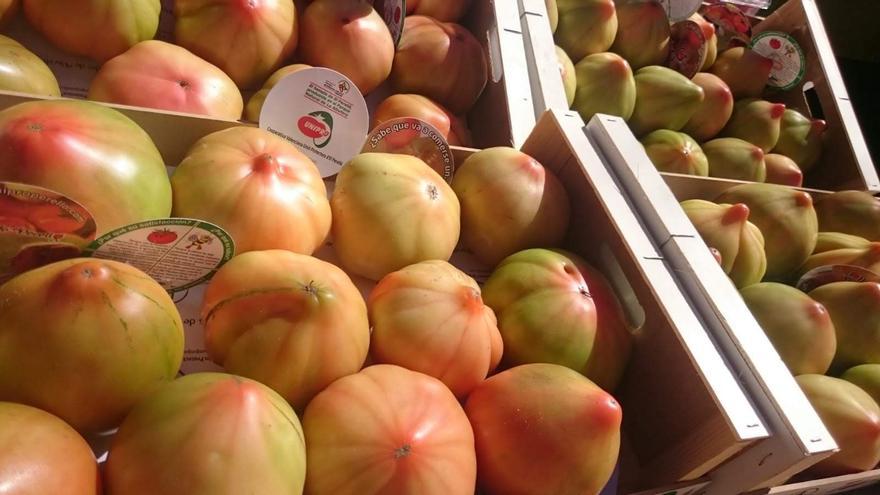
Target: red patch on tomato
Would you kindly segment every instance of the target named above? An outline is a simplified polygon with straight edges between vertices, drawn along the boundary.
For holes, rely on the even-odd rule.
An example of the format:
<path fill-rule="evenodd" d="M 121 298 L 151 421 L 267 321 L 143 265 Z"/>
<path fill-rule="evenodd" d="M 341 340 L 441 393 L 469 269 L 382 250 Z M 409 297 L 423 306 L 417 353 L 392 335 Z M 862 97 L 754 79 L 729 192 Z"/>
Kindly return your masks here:
<path fill-rule="evenodd" d="M 307 115 L 300 118 L 297 124 L 299 129 L 302 134 L 310 138 L 314 139 L 327 136 L 331 133 L 326 124 L 320 120 L 310 115 Z"/>
<path fill-rule="evenodd" d="M 147 240 L 152 243 L 157 244 L 169 244 L 175 241 L 179 237 L 175 232 L 165 229 L 161 230 L 156 230 L 152 232 L 147 236 Z"/>

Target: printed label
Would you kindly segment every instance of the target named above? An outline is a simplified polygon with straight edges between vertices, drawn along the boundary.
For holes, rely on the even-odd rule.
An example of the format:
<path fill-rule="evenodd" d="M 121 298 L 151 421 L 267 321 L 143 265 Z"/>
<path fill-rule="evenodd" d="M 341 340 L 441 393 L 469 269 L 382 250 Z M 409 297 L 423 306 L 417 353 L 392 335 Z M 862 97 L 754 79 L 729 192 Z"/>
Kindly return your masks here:
<path fill-rule="evenodd" d="M 685 20 L 674 24 L 671 28 L 669 56 L 667 60 L 667 66 L 680 73 L 690 79 L 694 77 L 700 70 L 707 54 L 707 42 L 700 26 L 695 21 Z"/>
<path fill-rule="evenodd" d="M 797 86 L 803 81 L 806 70 L 806 61 L 804 51 L 792 36 L 782 32 L 774 31 L 768 31 L 756 35 L 751 42 L 752 49 L 757 53 L 774 61 L 768 85 L 781 90 L 788 90 Z"/>
<path fill-rule="evenodd" d="M 268 93 L 259 118 L 259 126 L 291 142 L 315 162 L 323 177 L 333 177 L 345 163 L 359 153 L 368 130 L 368 112 L 365 100 L 355 85 L 341 73 L 325 68 L 309 68 L 287 75 Z"/>
<path fill-rule="evenodd" d="M 447 182 L 451 182 L 454 172 L 454 159 L 448 144 L 439 131 L 429 123 L 413 118 L 397 118 L 379 124 L 369 135 L 361 151 L 365 152 L 379 152 L 411 155 L 419 158 L 440 174 Z"/>
<path fill-rule="evenodd" d="M 119 228 L 99 238 L 86 248 L 84 255 L 128 263 L 148 274 L 169 292 L 181 291 L 199 284 L 211 278 L 218 268 L 231 259 L 234 253 L 234 241 L 221 227 L 195 219 L 172 218 L 142 222 Z"/>
<path fill-rule="evenodd" d="M 40 187 L 10 182 L 0 182 L 0 282 L 26 271 L 54 262 L 79 256 L 84 248 L 95 238 L 97 229 L 95 220 L 86 208 L 75 201 L 59 193 Z"/>
<path fill-rule="evenodd" d="M 699 10 L 702 2 L 702 0 L 660 0 L 660 2 L 664 8 L 670 21 L 674 23 L 680 21 L 687 19 Z"/>
<path fill-rule="evenodd" d="M 830 265 L 816 268 L 803 275 L 797 283 L 796 288 L 806 293 L 827 284 L 846 281 L 851 282 L 876 282 L 880 283 L 880 275 L 872 271 L 862 267 L 847 265 Z"/>
<path fill-rule="evenodd" d="M 383 19 L 385 23 L 388 27 L 396 48 L 398 44 L 403 30 L 406 9 L 405 4 L 405 0 L 373 0 L 373 7 Z"/>
<path fill-rule="evenodd" d="M 748 46 L 751 39 L 751 24 L 748 18 L 737 6 L 727 3 L 722 4 L 704 5 L 700 10 L 703 17 L 714 25 L 716 29 L 716 35 L 718 39 L 718 52 L 720 53 L 728 48 L 735 46 Z"/>
<path fill-rule="evenodd" d="M 171 296 L 181 316 L 184 325 L 185 341 L 184 356 L 179 374 L 183 375 L 201 372 L 222 371 L 222 367 L 211 360 L 205 348 L 204 331 L 204 323 L 201 318 L 200 312 L 207 284 L 203 283 L 182 291 L 175 292 Z"/>

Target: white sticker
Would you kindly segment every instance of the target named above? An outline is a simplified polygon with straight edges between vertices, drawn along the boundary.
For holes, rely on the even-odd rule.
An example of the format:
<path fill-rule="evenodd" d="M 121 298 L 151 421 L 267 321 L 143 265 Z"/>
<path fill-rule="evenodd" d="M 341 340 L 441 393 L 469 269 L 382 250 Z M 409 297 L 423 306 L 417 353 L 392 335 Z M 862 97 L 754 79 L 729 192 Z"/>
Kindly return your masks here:
<path fill-rule="evenodd" d="M 669 19 L 673 23 L 688 19 L 701 8 L 702 0 L 660 0 L 660 2 L 666 12 Z"/>
<path fill-rule="evenodd" d="M 184 355 L 180 371 L 181 376 L 199 372 L 222 371 L 223 367 L 213 362 L 208 355 L 205 344 L 204 323 L 201 317 L 201 309 L 207 284 L 201 284 L 171 295 L 179 312 L 184 325 L 185 340 Z"/>
<path fill-rule="evenodd" d="M 454 172 L 454 159 L 447 141 L 435 127 L 428 123 L 415 118 L 404 117 L 389 120 L 378 125 L 369 135 L 364 144 L 362 152 L 378 152 L 410 155 L 419 158 L 444 178 L 447 182 L 451 182 Z"/>
<path fill-rule="evenodd" d="M 804 51 L 792 36 L 786 33 L 774 31 L 767 31 L 754 36 L 751 43 L 752 49 L 757 53 L 773 61 L 773 65 L 768 83 L 770 87 L 786 90 L 796 87 L 804 78 L 806 70 L 806 61 Z"/>
<path fill-rule="evenodd" d="M 215 272 L 234 255 L 234 240 L 219 226 L 194 219 L 171 218 L 142 222 L 122 227 L 100 237 L 85 249 L 84 255 L 128 263 L 148 274 L 169 292 L 179 291 L 198 285 L 212 277 Z"/>
<path fill-rule="evenodd" d="M 359 153 L 369 129 L 369 117 L 366 102 L 358 89 L 347 77 L 333 70 L 324 68 L 309 68 L 287 75 L 268 93 L 259 118 L 259 127 L 290 141 L 315 162 L 323 177 L 335 176 L 345 163 Z"/>

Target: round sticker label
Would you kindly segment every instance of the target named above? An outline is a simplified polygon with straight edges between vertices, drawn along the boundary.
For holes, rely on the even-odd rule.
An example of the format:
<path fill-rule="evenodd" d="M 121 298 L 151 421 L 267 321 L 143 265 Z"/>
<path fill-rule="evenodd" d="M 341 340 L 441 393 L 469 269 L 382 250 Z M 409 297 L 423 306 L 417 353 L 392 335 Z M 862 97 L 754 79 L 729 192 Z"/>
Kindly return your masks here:
<path fill-rule="evenodd" d="M 100 237 L 86 248 L 84 255 L 128 263 L 148 274 L 169 292 L 180 291 L 197 285 L 210 279 L 216 271 L 234 255 L 234 241 L 221 227 L 195 219 L 172 218 L 142 222 L 122 227 Z"/>
<path fill-rule="evenodd" d="M 693 78 L 700 70 L 707 54 L 707 42 L 700 26 L 694 21 L 686 20 L 675 23 L 671 28 L 669 56 L 667 60 L 667 66 L 689 78 Z"/>
<path fill-rule="evenodd" d="M 664 8 L 670 21 L 674 23 L 680 21 L 687 19 L 699 10 L 703 0 L 660 0 L 660 2 Z"/>
<path fill-rule="evenodd" d="M 10 182 L 0 182 L 0 282 L 26 271 L 54 262 L 79 256 L 81 252 L 96 236 L 97 228 L 95 220 L 86 208 L 70 198 L 51 190 L 35 186 Z"/>
<path fill-rule="evenodd" d="M 344 164 L 358 153 L 369 128 L 369 116 L 366 102 L 358 89 L 347 77 L 333 70 L 324 68 L 309 68 L 287 75 L 268 93 L 259 118 L 259 127 L 275 134 L 289 141 L 315 162 L 323 177 L 333 177 Z"/>
<path fill-rule="evenodd" d="M 405 0 L 374 0 L 373 3 L 374 8 L 383 19 L 388 27 L 396 47 L 398 45 L 403 29 L 406 9 L 405 6 Z"/>
<path fill-rule="evenodd" d="M 719 53 L 733 46 L 747 46 L 751 39 L 751 32 L 752 26 L 747 16 L 737 7 L 729 3 L 722 3 L 703 6 L 700 11 L 704 18 L 715 26 L 718 40 L 718 51 Z"/>
<path fill-rule="evenodd" d="M 880 275 L 872 271 L 862 267 L 847 265 L 830 265 L 816 268 L 808 272 L 802 276 L 795 287 L 803 292 L 807 293 L 821 286 L 836 282 L 848 281 L 853 282 L 880 282 Z"/>
<path fill-rule="evenodd" d="M 767 31 L 756 35 L 751 42 L 752 49 L 757 53 L 774 61 L 768 85 L 774 88 L 785 90 L 794 88 L 803 81 L 806 70 L 806 61 L 804 51 L 793 37 L 786 33 L 775 31 Z"/>
<path fill-rule="evenodd" d="M 379 152 L 411 155 L 419 158 L 440 174 L 447 182 L 451 182 L 454 171 L 454 160 L 449 145 L 438 130 L 430 124 L 421 120 L 413 118 L 397 118 L 379 124 L 369 135 L 361 152 Z"/>

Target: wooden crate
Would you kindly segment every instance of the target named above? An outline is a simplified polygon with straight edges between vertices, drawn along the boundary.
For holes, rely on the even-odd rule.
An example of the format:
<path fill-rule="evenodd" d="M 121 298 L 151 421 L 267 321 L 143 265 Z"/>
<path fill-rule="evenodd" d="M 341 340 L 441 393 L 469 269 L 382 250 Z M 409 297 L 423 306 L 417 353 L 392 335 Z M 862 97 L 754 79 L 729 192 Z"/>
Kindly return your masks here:
<path fill-rule="evenodd" d="M 535 124 L 534 106 L 532 102 L 523 40 L 517 10 L 507 8 L 504 0 L 481 0 L 473 2 L 472 8 L 460 23 L 472 31 L 483 47 L 489 67 L 489 80 L 478 102 L 467 117 L 477 147 L 484 148 L 495 146 L 520 147 Z M 54 47 L 27 24 L 24 15 L 20 13 L 1 31 L 25 45 L 46 61 L 57 77 L 62 88 L 62 96 L 73 98 L 84 98 L 90 81 L 99 68 L 98 64 L 86 58 L 68 55 Z M 163 134 L 183 132 L 189 137 L 198 137 L 236 124 L 231 121 L 163 111 L 111 105 L 122 110 L 147 130 L 156 139 L 162 139 Z M 163 0 L 163 7 L 157 39 L 172 40 L 173 21 L 171 0 Z M 0 90 L 0 110 L 18 102 L 44 98 L 18 93 Z M 387 83 L 366 97 L 371 112 L 380 101 L 392 93 Z M 176 165 L 183 154 L 169 148 L 164 156 L 168 165 Z M 243 93 L 246 102 L 252 91 L 246 89 Z M 155 121 L 166 128 L 150 127 Z M 154 119 L 150 114 L 158 114 Z M 191 142 L 187 139 L 178 142 Z"/>
<path fill-rule="evenodd" d="M 684 282 L 688 295 L 703 300 L 702 311 L 717 315 L 718 324 L 713 330 L 723 350 L 734 366 L 771 432 L 771 437 L 755 445 L 716 470 L 707 494 L 739 493 L 749 491 L 754 493 L 813 494 L 840 493 L 880 481 L 880 469 L 851 477 L 839 477 L 785 485 L 793 476 L 833 453 L 837 446 L 743 301 L 735 287 L 724 273 L 679 205 L 679 201 L 690 199 L 712 200 L 725 190 L 743 182 L 727 180 L 704 181 L 677 174 L 659 174 L 623 120 L 616 117 L 598 116 L 589 123 L 588 133 L 655 240 L 663 247 L 661 251 L 672 263 L 675 273 Z M 831 193 L 819 190 L 803 189 L 817 198 Z M 803 493 L 794 489 L 805 485 Z"/>
<path fill-rule="evenodd" d="M 768 99 L 781 102 L 808 115 L 823 118 L 828 124 L 823 159 L 805 177 L 805 185 L 812 188 L 830 190 L 860 189 L 880 194 L 880 180 L 851 103 L 821 18 L 815 0 L 790 0 L 764 20 L 757 20 L 753 30 L 755 34 L 770 30 L 789 32 L 804 49 L 807 69 L 803 82 L 797 87 L 785 92 L 774 93 L 770 91 L 765 95 Z M 548 24 L 546 7 L 543 0 L 518 0 L 532 83 L 532 97 L 537 115 L 548 108 L 568 109 L 554 51 L 553 36 Z M 810 106 L 806 93 L 815 94 L 818 105 Z M 710 177 L 700 180 L 713 181 Z"/>

